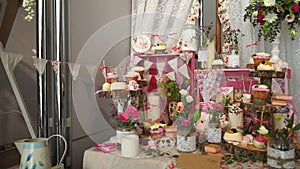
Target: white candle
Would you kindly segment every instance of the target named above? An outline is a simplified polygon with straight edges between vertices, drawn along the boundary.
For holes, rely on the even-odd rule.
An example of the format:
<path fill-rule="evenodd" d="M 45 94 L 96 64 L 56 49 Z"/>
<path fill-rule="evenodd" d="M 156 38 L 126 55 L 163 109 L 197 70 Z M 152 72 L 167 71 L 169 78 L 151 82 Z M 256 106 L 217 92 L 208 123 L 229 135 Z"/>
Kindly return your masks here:
<path fill-rule="evenodd" d="M 160 104 L 160 97 L 156 95 L 153 95 L 149 94 L 147 100 L 149 108 L 147 111 L 148 119 L 156 120 L 156 119 L 160 117 L 160 108 L 159 110 Z"/>
<path fill-rule="evenodd" d="M 136 157 L 139 153 L 139 137 L 137 135 L 133 134 L 128 134 L 130 135 L 125 135 L 122 137 L 121 150 L 121 155 L 125 157 Z"/>

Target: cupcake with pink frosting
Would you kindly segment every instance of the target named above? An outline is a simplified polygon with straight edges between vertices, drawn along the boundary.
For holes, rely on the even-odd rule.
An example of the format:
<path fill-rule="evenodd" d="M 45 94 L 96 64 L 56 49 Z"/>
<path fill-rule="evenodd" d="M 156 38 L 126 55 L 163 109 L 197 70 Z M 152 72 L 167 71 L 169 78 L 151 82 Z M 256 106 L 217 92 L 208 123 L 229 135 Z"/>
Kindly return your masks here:
<path fill-rule="evenodd" d="M 118 80 L 118 75 L 113 73 L 108 73 L 106 76 L 106 82 L 110 84 L 114 82 L 117 82 Z"/>
<path fill-rule="evenodd" d="M 270 91 L 270 89 L 268 89 L 268 86 L 261 84 L 257 84 L 253 86 L 252 89 L 252 95 L 254 99 L 257 99 L 264 100 L 268 98 L 268 95 Z"/>
<path fill-rule="evenodd" d="M 265 148 L 266 146 L 266 142 L 265 138 L 261 136 L 259 136 L 255 137 L 255 139 L 253 141 L 253 145 L 257 148 Z"/>

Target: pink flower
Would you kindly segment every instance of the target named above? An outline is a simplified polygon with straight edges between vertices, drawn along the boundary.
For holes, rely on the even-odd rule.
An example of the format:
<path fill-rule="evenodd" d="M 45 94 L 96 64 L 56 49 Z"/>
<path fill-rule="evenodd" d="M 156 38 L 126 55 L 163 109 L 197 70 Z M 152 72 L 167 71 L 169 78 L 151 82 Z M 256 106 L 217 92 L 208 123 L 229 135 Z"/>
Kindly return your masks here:
<path fill-rule="evenodd" d="M 223 106 L 221 104 L 217 103 L 213 103 L 212 107 L 218 110 L 223 110 Z"/>
<path fill-rule="evenodd" d="M 241 126 L 237 126 L 237 129 L 242 130 L 244 128 Z"/>
<path fill-rule="evenodd" d="M 183 126 L 187 126 L 191 124 L 190 120 L 188 119 L 186 119 L 182 121 L 181 124 Z"/>
<path fill-rule="evenodd" d="M 256 141 L 261 142 L 265 142 L 266 141 L 263 137 L 259 136 L 258 135 L 255 139 Z"/>
<path fill-rule="evenodd" d="M 118 115 L 118 116 L 121 120 L 123 122 L 127 122 L 129 119 L 129 114 L 127 112 L 123 112 Z"/>
<path fill-rule="evenodd" d="M 162 123 L 163 121 L 163 119 L 161 118 L 159 118 L 154 121 L 157 123 Z"/>
<path fill-rule="evenodd" d="M 300 7 L 300 6 L 296 5 L 293 5 L 292 8 L 293 12 L 298 12 Z"/>
<path fill-rule="evenodd" d="M 133 119 L 138 119 L 139 117 L 139 113 L 136 107 L 132 106 L 129 106 L 127 107 L 125 112 L 129 114 L 130 114 Z"/>

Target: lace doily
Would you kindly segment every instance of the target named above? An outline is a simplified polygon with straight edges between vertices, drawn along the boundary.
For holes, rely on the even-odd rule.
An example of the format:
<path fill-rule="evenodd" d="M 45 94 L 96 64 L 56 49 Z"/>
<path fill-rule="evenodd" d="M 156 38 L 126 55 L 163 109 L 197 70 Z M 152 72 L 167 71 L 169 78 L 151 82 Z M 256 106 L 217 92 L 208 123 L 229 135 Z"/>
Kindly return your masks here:
<path fill-rule="evenodd" d="M 197 81 L 198 88 L 202 97 L 204 102 L 206 102 L 213 98 L 219 90 L 221 83 L 222 80 L 224 76 L 224 72 L 221 70 L 215 69 L 211 69 L 213 70 L 205 71 L 196 71 L 195 74 Z"/>

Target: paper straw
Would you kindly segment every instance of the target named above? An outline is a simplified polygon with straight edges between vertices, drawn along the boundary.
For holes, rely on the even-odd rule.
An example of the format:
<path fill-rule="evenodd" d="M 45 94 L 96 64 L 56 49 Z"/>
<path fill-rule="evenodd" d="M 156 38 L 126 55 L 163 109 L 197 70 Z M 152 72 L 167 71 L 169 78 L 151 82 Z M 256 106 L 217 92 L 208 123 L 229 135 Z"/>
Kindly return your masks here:
<path fill-rule="evenodd" d="M 245 88 L 244 75 L 242 73 L 242 79 L 243 89 L 244 93 L 246 91 Z"/>

